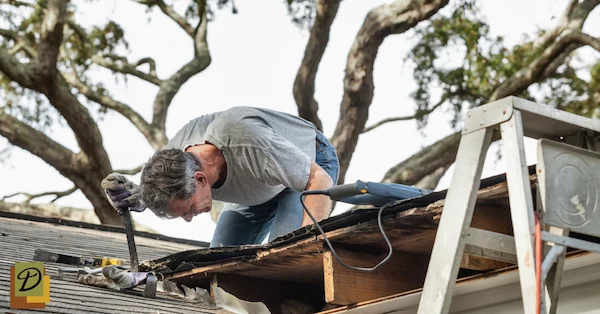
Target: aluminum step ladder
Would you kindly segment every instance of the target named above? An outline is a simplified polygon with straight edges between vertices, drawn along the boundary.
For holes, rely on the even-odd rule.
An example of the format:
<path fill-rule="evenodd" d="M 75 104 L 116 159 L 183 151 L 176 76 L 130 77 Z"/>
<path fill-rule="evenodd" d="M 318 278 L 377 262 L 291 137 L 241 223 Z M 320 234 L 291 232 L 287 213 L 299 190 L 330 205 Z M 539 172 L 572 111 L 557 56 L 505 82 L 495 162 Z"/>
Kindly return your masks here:
<path fill-rule="evenodd" d="M 600 149 L 600 121 L 586 118 L 515 97 L 509 97 L 472 109 L 467 114 L 456 159 L 455 168 L 442 213 L 420 301 L 418 314 L 448 313 L 462 257 L 464 252 L 504 261 L 513 261 L 518 267 L 524 310 L 525 314 L 535 314 L 537 306 L 535 248 L 536 215 L 540 217 L 542 239 L 545 244 L 540 301 L 541 313 L 555 313 L 566 246 L 600 253 L 600 244 L 567 237 L 570 231 L 600 237 L 600 154 L 596 152 Z M 492 141 L 499 138 L 503 139 L 503 160 L 505 164 L 514 237 L 470 227 L 487 150 Z M 538 213 L 534 210 L 532 190 L 524 148 L 523 136 L 538 139 L 538 161 L 536 165 Z"/>

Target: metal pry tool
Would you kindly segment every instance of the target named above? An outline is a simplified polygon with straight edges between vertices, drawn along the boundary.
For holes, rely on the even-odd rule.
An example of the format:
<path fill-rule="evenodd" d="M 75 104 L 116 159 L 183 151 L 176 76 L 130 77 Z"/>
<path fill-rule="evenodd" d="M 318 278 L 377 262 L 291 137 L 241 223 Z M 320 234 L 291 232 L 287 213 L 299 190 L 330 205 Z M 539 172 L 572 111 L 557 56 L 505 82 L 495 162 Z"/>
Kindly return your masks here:
<path fill-rule="evenodd" d="M 127 239 L 128 246 L 130 257 L 130 264 L 131 262 L 130 268 L 132 272 L 139 272 L 139 265 L 137 252 L 135 242 L 133 225 L 130 211 L 129 207 L 121 211 L 124 226 Z"/>

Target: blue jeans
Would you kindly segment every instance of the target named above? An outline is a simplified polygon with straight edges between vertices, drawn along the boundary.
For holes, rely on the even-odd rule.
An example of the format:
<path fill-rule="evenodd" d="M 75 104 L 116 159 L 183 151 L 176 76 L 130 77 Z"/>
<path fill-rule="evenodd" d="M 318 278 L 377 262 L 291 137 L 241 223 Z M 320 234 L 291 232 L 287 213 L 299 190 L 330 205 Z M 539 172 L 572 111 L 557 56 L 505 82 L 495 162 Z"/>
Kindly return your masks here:
<path fill-rule="evenodd" d="M 301 227 L 304 211 L 300 201 L 301 192 L 287 188 L 265 203 L 259 205 L 224 211 L 220 214 L 210 247 L 217 247 L 250 244 L 260 244 L 269 233 L 269 242 L 278 237 L 284 235 Z M 315 162 L 325 170 L 333 180 L 333 185 L 337 184 L 339 172 L 339 163 L 335 149 L 321 132 L 317 130 L 316 143 L 316 155 Z"/>

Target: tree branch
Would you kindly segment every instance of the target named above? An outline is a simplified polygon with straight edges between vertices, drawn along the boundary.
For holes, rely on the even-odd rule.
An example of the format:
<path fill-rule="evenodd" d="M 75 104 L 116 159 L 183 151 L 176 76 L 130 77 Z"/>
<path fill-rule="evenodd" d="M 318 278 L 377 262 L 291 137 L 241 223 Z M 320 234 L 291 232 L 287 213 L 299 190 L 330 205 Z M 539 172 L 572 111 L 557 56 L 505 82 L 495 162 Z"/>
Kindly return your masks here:
<path fill-rule="evenodd" d="M 339 8 L 340 0 L 318 0 L 316 3 L 316 14 L 315 21 L 311 29 L 310 36 L 307 44 L 302 62 L 295 79 L 293 89 L 293 94 L 298 107 L 299 116 L 314 123 L 319 130 L 323 130 L 322 123 L 318 116 L 318 102 L 314 99 L 315 81 L 317 70 L 329 40 L 329 35 L 331 26 Z"/>
<path fill-rule="evenodd" d="M 388 118 L 384 119 L 377 123 L 371 126 L 365 128 L 362 133 L 368 132 L 378 127 L 390 122 L 410 120 L 417 118 L 419 116 L 424 116 L 429 114 L 436 110 L 439 107 L 450 97 L 451 93 L 445 93 L 442 97 L 438 103 L 431 108 L 422 112 L 413 114 L 412 116 L 405 116 Z"/>
<path fill-rule="evenodd" d="M 67 177 L 81 170 L 78 161 L 77 155 L 58 143 L 49 138 L 41 132 L 34 129 L 25 123 L 0 110 L 0 134 L 8 139 L 12 144 L 20 147 L 43 159 L 43 160 L 56 169 L 62 174 Z"/>
<path fill-rule="evenodd" d="M 450 167 L 453 164 L 451 163 L 442 166 L 431 173 L 425 176 L 413 185 L 416 187 L 423 189 L 434 190 L 437 186 L 440 180 L 444 175 Z"/>
<path fill-rule="evenodd" d="M 115 100 L 108 96 L 100 94 L 95 91 L 89 86 L 82 82 L 75 74 L 63 73 L 63 76 L 68 84 L 74 87 L 83 95 L 90 100 L 93 101 L 106 108 L 114 110 L 122 115 L 134 124 L 137 128 L 146 138 L 154 149 L 160 149 L 164 144 L 156 138 L 151 126 L 142 116 L 126 104 Z"/>
<path fill-rule="evenodd" d="M 156 65 L 155 61 L 151 58 L 148 57 L 146 58 L 141 59 L 133 66 L 137 67 L 144 64 L 148 63 L 149 67 L 149 74 L 155 77 L 157 77 L 156 70 Z"/>
<path fill-rule="evenodd" d="M 113 71 L 118 72 L 125 74 L 129 74 L 137 77 L 150 83 L 159 86 L 164 82 L 156 76 L 155 65 L 154 61 L 150 58 L 146 58 L 142 59 L 134 64 L 130 64 L 125 57 L 121 57 L 113 55 L 95 55 L 91 57 L 92 62 L 96 64 L 109 69 Z M 150 65 L 150 73 L 145 73 L 141 71 L 137 70 L 137 66 L 147 63 L 151 64 Z M 121 60 L 118 62 L 110 61 L 107 59 L 114 60 Z"/>
<path fill-rule="evenodd" d="M 40 35 L 40 43 L 38 46 L 38 57 L 36 67 L 36 74 L 40 80 L 53 80 L 57 72 L 56 64 L 59 52 L 59 48 L 62 42 L 65 19 L 67 9 L 66 0 L 49 0 L 47 9 L 42 23 L 42 27 Z"/>
<path fill-rule="evenodd" d="M 144 165 L 144 164 L 141 165 L 133 169 L 129 169 L 113 170 L 116 172 L 123 174 L 130 175 L 134 175 L 138 173 L 143 169 Z"/>
<path fill-rule="evenodd" d="M 556 71 L 574 51 L 575 51 L 582 46 L 576 43 L 572 43 L 565 48 L 552 62 L 550 62 L 544 71 L 541 76 L 541 80 L 545 79 L 556 73 Z"/>
<path fill-rule="evenodd" d="M 459 143 L 461 136 L 461 132 L 456 132 L 418 152 L 399 164 L 390 169 L 385 175 L 382 182 L 387 183 L 399 183 L 409 185 L 416 184 L 429 174 L 441 168 L 445 168 L 449 167 L 454 163 Z"/>
<path fill-rule="evenodd" d="M 179 25 L 187 34 L 193 38 L 195 34 L 194 29 L 183 16 L 179 15 L 173 8 L 165 3 L 161 0 L 137 0 L 138 3 L 146 5 L 150 7 L 154 5 L 158 6 L 164 14 L 165 14 Z"/>
<path fill-rule="evenodd" d="M 554 42 L 557 37 L 568 27 L 571 20 L 571 15 L 576 7 L 579 1 L 577 0 L 570 0 L 569 4 L 568 4 L 566 9 L 560 19 L 557 26 L 552 30 L 544 33 L 544 34 L 534 41 L 533 45 L 533 49 L 539 49 L 548 45 L 549 43 Z"/>
<path fill-rule="evenodd" d="M 22 64 L 4 48 L 0 46 L 0 71 L 10 79 L 16 82 L 22 86 L 29 88 L 33 88 L 35 76 L 33 70 L 30 65 L 26 64 Z"/>
<path fill-rule="evenodd" d="M 34 7 L 36 6 L 34 4 L 22 1 L 10 0 L 0 0 L 0 4 L 7 4 L 19 7 L 19 6 Z"/>
<path fill-rule="evenodd" d="M 77 186 L 75 186 L 70 189 L 65 191 L 53 191 L 40 193 L 36 194 L 32 194 L 25 192 L 20 192 L 9 195 L 2 198 L 2 202 L 4 200 L 18 195 L 22 195 L 26 196 L 26 200 L 22 202 L 29 204 L 33 199 L 42 197 L 50 195 L 54 195 L 56 196 L 52 201 L 51 199 L 50 203 L 54 203 L 57 200 L 61 198 L 69 195 L 73 193 L 78 190 Z"/>
<path fill-rule="evenodd" d="M 32 45 L 30 41 L 26 38 L 13 31 L 5 29 L 0 29 L 0 36 L 2 36 L 11 39 L 15 42 L 15 46 L 19 46 L 29 57 L 33 59 L 37 58 L 37 52 Z"/>
<path fill-rule="evenodd" d="M 10 55 L 14 55 L 18 53 L 19 51 L 23 50 L 23 46 L 19 43 L 16 43 L 13 47 L 8 50 L 8 52 Z"/>
<path fill-rule="evenodd" d="M 575 31 L 568 34 L 560 40 L 565 40 L 566 43 L 578 43 L 582 45 L 586 45 L 591 47 L 600 52 L 600 39 L 592 36 L 588 34 L 581 32 Z M 564 38 L 567 37 L 567 39 Z"/>
<path fill-rule="evenodd" d="M 548 74 L 545 70 L 569 48 L 573 50 L 587 44 L 600 52 L 600 40 L 587 34 L 577 31 L 570 31 L 547 48 L 542 53 L 538 58 L 529 64 L 529 66 L 518 71 L 512 78 L 507 80 L 495 89 L 489 98 L 488 103 L 511 95 L 515 95 L 519 94 L 526 89 L 532 84 L 540 80 L 544 74 Z"/>
<path fill-rule="evenodd" d="M 207 37 L 207 31 L 206 0 L 199 0 L 198 3 L 201 19 L 196 28 L 194 35 L 194 49 L 195 51 L 193 59 L 186 64 L 174 74 L 166 80 L 164 82 L 158 92 L 153 105 L 153 113 L 152 126 L 156 132 L 164 135 L 166 118 L 168 108 L 174 96 L 178 92 L 182 85 L 194 75 L 202 71 L 207 68 L 211 61 L 210 53 L 208 48 Z M 166 145 L 167 140 L 165 135 L 164 142 Z"/>
<path fill-rule="evenodd" d="M 363 132 L 368 116 L 368 111 L 372 101 L 374 88 L 373 81 L 373 67 L 379 46 L 388 35 L 402 33 L 430 17 L 447 4 L 449 0 L 418 0 L 408 1 L 400 0 L 392 3 L 380 5 L 369 12 L 353 44 L 348 56 L 344 81 L 344 94 L 340 108 L 340 117 L 331 141 L 336 149 L 340 163 L 340 183 L 344 182 L 345 174 L 349 166 L 352 155 L 356 147 L 359 135 Z"/>
<path fill-rule="evenodd" d="M 157 77 L 155 61 L 150 58 L 144 58 L 133 64 L 129 63 L 126 57 L 110 54 L 106 54 L 104 55 L 99 53 L 90 56 L 91 61 L 95 64 L 109 69 L 116 72 L 132 75 L 155 85 L 159 86 L 164 82 Z M 68 27 L 72 29 L 86 47 L 92 51 L 94 50 L 89 41 L 86 31 L 72 20 L 68 20 L 67 23 Z M 148 73 L 138 70 L 136 67 L 148 63 L 150 68 Z"/>

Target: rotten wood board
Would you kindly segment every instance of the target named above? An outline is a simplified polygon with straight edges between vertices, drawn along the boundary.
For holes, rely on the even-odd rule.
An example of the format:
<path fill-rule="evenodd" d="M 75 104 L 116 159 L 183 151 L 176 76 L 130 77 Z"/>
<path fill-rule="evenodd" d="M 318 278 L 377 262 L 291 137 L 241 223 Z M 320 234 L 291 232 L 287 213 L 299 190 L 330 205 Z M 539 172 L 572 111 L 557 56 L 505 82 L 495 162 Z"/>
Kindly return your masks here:
<path fill-rule="evenodd" d="M 346 305 L 394 294 L 417 288 L 423 285 L 429 260 L 428 257 L 398 252 L 394 252 L 386 263 L 376 269 L 369 271 L 354 270 L 346 267 L 337 260 L 332 252 L 325 252 L 323 255 L 324 277 L 325 301 L 331 304 Z M 338 248 L 335 252 L 343 263 L 358 267 L 372 268 L 384 259 L 388 253 L 376 253 Z"/>

